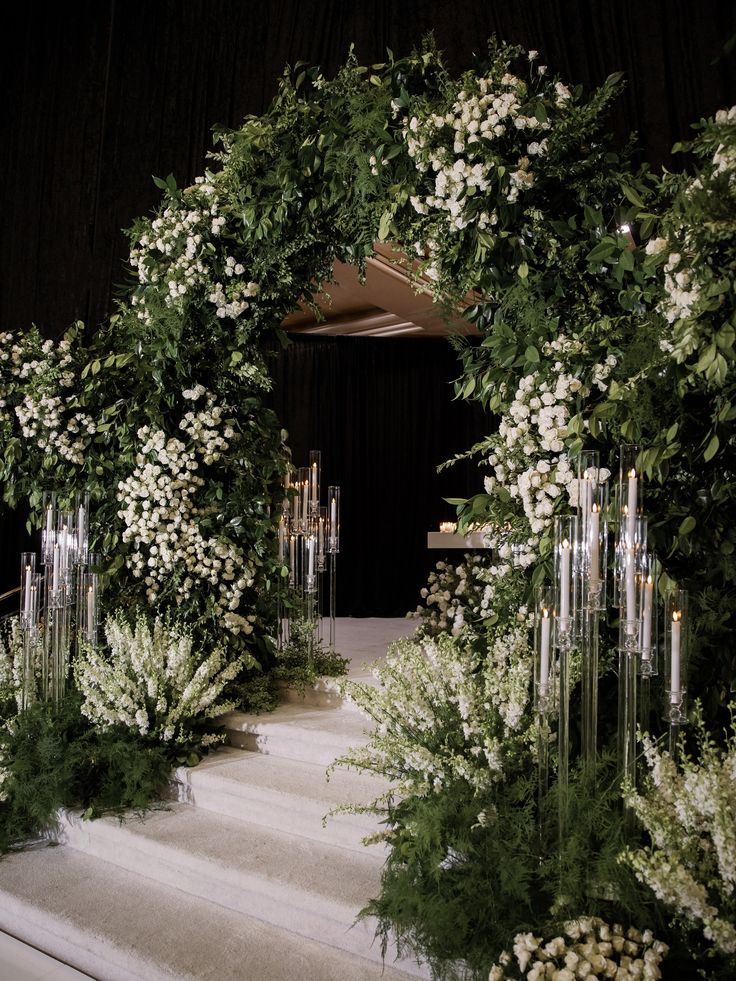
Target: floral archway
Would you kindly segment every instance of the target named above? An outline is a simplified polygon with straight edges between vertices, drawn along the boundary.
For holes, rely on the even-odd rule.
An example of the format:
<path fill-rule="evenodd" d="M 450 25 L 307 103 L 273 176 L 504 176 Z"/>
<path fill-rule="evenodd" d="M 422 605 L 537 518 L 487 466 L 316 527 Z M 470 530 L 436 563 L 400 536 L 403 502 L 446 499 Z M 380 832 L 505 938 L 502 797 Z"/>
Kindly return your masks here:
<path fill-rule="evenodd" d="M 575 505 L 574 458 L 592 446 L 611 462 L 619 442 L 647 444 L 640 463 L 648 480 L 655 539 L 668 576 L 696 595 L 700 669 L 695 687 L 712 726 L 727 703 L 735 666 L 729 638 L 734 610 L 733 450 L 730 424 L 734 417 L 736 114 L 731 109 L 702 124 L 694 146 L 697 174 L 657 178 L 611 144 L 601 129 L 622 82 L 614 77 L 590 95 L 551 77 L 534 52 L 494 43 L 474 70 L 453 80 L 431 44 L 405 59 L 366 69 L 350 59 L 334 80 L 303 64 L 286 73 L 270 111 L 232 132 L 219 131 L 211 169 L 187 189 L 163 179 L 161 208 L 131 228 L 131 285 L 108 323 L 85 345 L 79 324 L 57 343 L 42 340 L 38 332 L 0 337 L 2 471 L 4 500 L 11 505 L 27 497 L 37 519 L 44 487 L 91 490 L 98 548 L 108 555 L 109 609 L 172 615 L 201 648 L 216 647 L 226 682 L 269 658 L 273 586 L 281 572 L 275 549 L 275 522 L 288 458 L 278 421 L 263 402 L 271 383 L 261 341 L 327 280 L 335 258 L 361 267 L 376 241 L 391 241 L 433 285 L 436 298 L 454 309 L 472 292 L 466 314 L 484 337 L 478 348 L 456 342 L 462 367 L 457 394 L 480 401 L 500 422 L 476 451 L 488 464 L 482 493 L 457 506 L 462 521 L 490 527 L 496 562 L 438 576 L 428 590 L 427 634 L 449 634 L 469 645 L 471 675 L 488 670 L 517 681 L 495 699 L 509 710 L 499 733 L 499 780 L 508 778 L 503 756 L 528 762 L 528 695 L 519 694 L 530 665 L 526 615 L 532 588 L 550 576 L 551 518 Z M 453 779 L 465 783 L 466 800 L 488 789 L 489 770 L 477 785 L 481 747 L 470 741 L 459 748 Z M 433 820 L 455 821 L 452 801 L 418 775 L 412 793 Z M 456 953 L 445 937 L 430 952 L 437 962 Z M 452 640 L 442 639 L 437 657 L 456 658 Z M 507 882 L 506 903 L 513 905 L 518 895 Z"/>

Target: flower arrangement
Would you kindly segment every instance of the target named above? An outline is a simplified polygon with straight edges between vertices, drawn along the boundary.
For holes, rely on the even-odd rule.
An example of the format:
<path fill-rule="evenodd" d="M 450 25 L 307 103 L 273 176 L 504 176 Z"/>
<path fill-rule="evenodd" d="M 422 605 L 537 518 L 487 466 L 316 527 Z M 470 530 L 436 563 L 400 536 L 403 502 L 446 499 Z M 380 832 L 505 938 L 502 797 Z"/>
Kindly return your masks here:
<path fill-rule="evenodd" d="M 720 747 L 705 729 L 702 714 L 698 708 L 696 718 L 697 756 L 682 755 L 681 767 L 646 734 L 642 739 L 649 773 L 645 787 L 640 793 L 629 787 L 624 797 L 641 822 L 651 842 L 642 848 L 629 848 L 621 858 L 676 917 L 688 925 L 699 928 L 717 953 L 731 955 L 736 954 L 736 903 L 733 896 L 736 883 L 736 813 L 734 809 L 734 793 L 736 789 L 736 729 L 732 726 L 724 747 Z"/>
<path fill-rule="evenodd" d="M 204 747 L 223 740 L 221 735 L 198 731 L 197 726 L 233 708 L 235 703 L 221 697 L 228 684 L 234 680 L 246 663 L 245 655 L 229 661 L 223 648 L 216 648 L 206 655 L 195 646 L 190 632 L 179 626 L 156 619 L 151 628 L 142 617 L 132 626 L 120 616 L 106 620 L 105 632 L 110 653 L 86 645 L 74 661 L 74 673 L 77 687 L 83 699 L 80 711 L 95 725 L 102 728 L 125 727 L 150 740 Z"/>
<path fill-rule="evenodd" d="M 350 766 L 380 774 L 393 782 L 396 794 L 423 796 L 441 793 L 461 781 L 481 796 L 494 783 L 504 779 L 506 758 L 530 754 L 530 737 L 533 733 L 529 709 L 529 683 L 532 667 L 528 627 L 524 617 L 521 622 L 497 632 L 485 657 L 478 656 L 466 642 L 441 633 L 435 638 L 406 639 L 393 643 L 384 662 L 372 670 L 378 686 L 344 683 L 343 690 L 369 716 L 375 727 L 367 745 L 338 760 L 335 765 Z M 489 814 L 478 820 L 491 820 Z"/>
<path fill-rule="evenodd" d="M 614 979 L 618 981 L 654 981 L 663 977 L 660 966 L 668 953 L 667 945 L 655 939 L 651 930 L 641 931 L 633 927 L 626 930 L 619 924 L 610 925 L 598 917 L 585 917 L 566 923 L 561 934 L 547 941 L 530 933 L 518 934 L 514 939 L 513 956 L 505 951 L 489 972 L 489 981 L 523 978 L 527 981 L 576 981 L 580 979 Z"/>

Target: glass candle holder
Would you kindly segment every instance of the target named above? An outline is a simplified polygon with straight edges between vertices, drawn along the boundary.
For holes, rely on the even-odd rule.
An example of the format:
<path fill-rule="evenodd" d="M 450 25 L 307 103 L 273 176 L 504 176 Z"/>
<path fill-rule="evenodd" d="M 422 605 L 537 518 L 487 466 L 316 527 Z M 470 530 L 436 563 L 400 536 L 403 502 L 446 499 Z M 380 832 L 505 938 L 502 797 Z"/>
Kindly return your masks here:
<path fill-rule="evenodd" d="M 79 611 L 78 618 L 84 639 L 90 646 L 95 646 L 97 642 L 99 622 L 98 621 L 99 583 L 97 574 L 88 572 L 82 574 L 82 607 Z"/>
<path fill-rule="evenodd" d="M 305 558 L 304 562 L 305 568 L 305 584 L 307 593 L 313 593 L 316 589 L 316 583 L 317 559 L 316 555 L 317 549 L 317 540 L 314 534 L 305 535 Z"/>
<path fill-rule="evenodd" d="M 21 625 L 26 628 L 30 627 L 34 624 L 33 615 L 34 585 L 36 574 L 36 554 L 32 552 L 23 552 L 21 556 L 20 575 L 20 603 Z"/>
<path fill-rule="evenodd" d="M 554 586 L 537 587 L 535 599 L 534 687 L 535 697 L 535 707 L 538 713 L 545 716 L 553 712 L 557 701 L 555 663 L 553 654 L 554 626 L 556 615 Z"/>
<path fill-rule="evenodd" d="M 42 538 L 42 562 L 49 565 L 53 559 L 53 548 L 56 538 L 57 515 L 56 500 L 57 495 L 55 491 L 45 491 L 43 494 L 43 515 Z"/>
<path fill-rule="evenodd" d="M 325 566 L 325 559 L 327 539 L 327 508 L 323 506 L 319 508 L 319 517 L 317 523 L 317 564 L 318 572 L 324 572 Z"/>
<path fill-rule="evenodd" d="M 309 512 L 311 516 L 316 517 L 319 511 L 321 471 L 321 451 L 317 450 L 309 450 Z"/>
<path fill-rule="evenodd" d="M 337 554 L 340 550 L 340 487 L 333 485 L 328 488 L 328 552 L 331 554 Z"/>
<path fill-rule="evenodd" d="M 573 515 L 558 515 L 554 521 L 554 578 L 557 600 L 557 609 L 555 637 L 557 646 L 569 649 L 574 642 L 578 609 L 579 551 L 578 517 Z"/>
<path fill-rule="evenodd" d="M 665 719 L 672 724 L 681 724 L 687 721 L 686 710 L 689 636 L 688 596 L 686 590 L 673 589 L 665 595 L 665 690 L 666 696 Z"/>
<path fill-rule="evenodd" d="M 296 530 L 299 532 L 306 532 L 306 526 L 310 512 L 309 507 L 310 494 L 309 496 L 310 478 L 309 467 L 300 467 L 298 470 L 297 489 L 299 498 L 299 522 Z"/>
<path fill-rule="evenodd" d="M 87 563 L 87 556 L 89 549 L 89 529 L 90 495 L 88 491 L 83 491 L 76 494 L 76 513 L 75 517 L 76 543 L 76 560 L 79 564 L 83 565 Z"/>
<path fill-rule="evenodd" d="M 619 579 L 620 617 L 620 633 L 619 648 L 631 651 L 639 650 L 644 595 L 643 586 L 647 568 L 647 518 L 636 517 L 634 530 L 630 545 L 628 535 L 619 551 L 617 572 Z"/>
<path fill-rule="evenodd" d="M 608 538 L 609 488 L 606 478 L 609 472 L 601 471 L 598 452 L 586 451 L 580 455 L 578 471 L 578 522 L 580 557 L 580 587 L 581 607 L 588 611 L 605 611 L 608 550 Z"/>
<path fill-rule="evenodd" d="M 618 518 L 619 522 L 617 538 L 630 542 L 635 534 L 635 518 L 643 513 L 643 492 L 644 482 L 638 461 L 643 448 L 637 444 L 625 444 L 620 447 L 620 467 L 618 479 L 617 494 Z"/>
<path fill-rule="evenodd" d="M 658 584 L 661 570 L 655 552 L 646 552 L 641 568 L 640 583 L 641 596 L 640 601 L 641 616 L 640 625 L 640 674 L 644 677 L 655 677 L 658 673 L 658 659 L 659 629 L 658 606 Z"/>

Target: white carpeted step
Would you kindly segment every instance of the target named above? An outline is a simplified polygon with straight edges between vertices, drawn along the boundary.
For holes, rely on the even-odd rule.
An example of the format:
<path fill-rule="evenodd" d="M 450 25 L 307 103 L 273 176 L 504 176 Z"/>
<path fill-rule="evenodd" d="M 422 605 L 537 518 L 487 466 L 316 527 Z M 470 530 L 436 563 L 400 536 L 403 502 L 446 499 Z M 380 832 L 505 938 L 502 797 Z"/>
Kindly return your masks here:
<path fill-rule="evenodd" d="M 101 981 L 317 981 L 407 981 L 407 974 L 387 964 L 385 970 L 377 963 L 258 920 L 258 905 L 243 913 L 213 904 L 64 846 L 5 856 L 0 865 L 0 928 Z"/>
<path fill-rule="evenodd" d="M 123 823 L 111 817 L 89 822 L 70 816 L 62 829 L 62 840 L 73 848 L 235 912 L 254 915 L 273 925 L 380 963 L 380 950 L 373 940 L 376 925 L 367 920 L 354 924 L 357 913 L 379 890 L 380 867 L 371 855 L 331 846 L 184 805 L 173 805 L 170 810 L 149 813 L 145 818 L 130 818 Z M 414 963 L 401 964 L 403 970 L 418 971 Z"/>
<path fill-rule="evenodd" d="M 225 747 L 214 753 L 195 767 L 181 767 L 176 772 L 180 800 L 210 811 L 319 841 L 372 854 L 381 861 L 386 856 L 383 845 L 363 846 L 362 839 L 381 830 L 377 818 L 370 814 L 338 814 L 324 820 L 328 812 L 339 805 L 350 803 L 367 805 L 389 789 L 389 783 L 375 776 L 353 772 L 340 768 L 333 771 L 328 782 L 324 765 L 298 761 Z"/>
<path fill-rule="evenodd" d="M 333 708 L 319 708 L 287 704 L 277 708 L 274 712 L 260 715 L 232 711 L 221 718 L 231 744 L 248 750 L 326 766 L 351 747 L 366 744 L 370 721 L 361 713 Z"/>
<path fill-rule="evenodd" d="M 331 708 L 358 713 L 362 711 L 349 699 L 343 697 L 340 691 L 340 684 L 343 679 L 325 676 L 316 679 L 313 685 L 303 688 L 296 688 L 283 684 L 278 687 L 279 698 L 282 703 L 305 707 L 326 709 Z"/>

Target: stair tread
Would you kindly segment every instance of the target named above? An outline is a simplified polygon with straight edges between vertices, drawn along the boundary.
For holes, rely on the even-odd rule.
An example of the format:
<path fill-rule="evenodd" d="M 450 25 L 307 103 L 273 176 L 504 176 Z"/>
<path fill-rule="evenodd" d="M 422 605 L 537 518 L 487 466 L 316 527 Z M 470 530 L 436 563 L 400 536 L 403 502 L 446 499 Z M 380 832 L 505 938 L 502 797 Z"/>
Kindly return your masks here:
<path fill-rule="evenodd" d="M 267 715 L 234 711 L 220 717 L 226 728 L 266 735 L 273 732 L 280 732 L 296 735 L 306 733 L 312 741 L 323 743 L 352 741 L 360 745 L 367 743 L 370 720 L 361 713 L 346 711 L 338 707 L 321 708 L 287 703 L 280 705 L 272 712 Z"/>
<path fill-rule="evenodd" d="M 179 868 L 201 868 L 200 863 L 207 863 L 223 884 L 236 884 L 244 879 L 287 891 L 304 900 L 312 897 L 348 907 L 355 914 L 379 891 L 380 868 L 372 856 L 231 818 L 214 812 L 178 804 L 165 811 L 153 811 L 142 817 L 130 817 L 122 823 L 116 818 L 103 818 L 89 823 L 72 816 L 73 827 L 89 835 L 92 842 L 123 843 L 166 861 L 174 860 Z"/>
<path fill-rule="evenodd" d="M 378 776 L 339 768 L 332 771 L 328 780 L 324 765 L 227 747 L 216 752 L 193 768 L 179 768 L 176 779 L 192 787 L 218 785 L 226 792 L 237 796 L 246 795 L 254 789 L 291 797 L 301 798 L 324 806 L 326 811 L 333 807 L 348 803 L 367 805 L 390 788 L 390 782 Z"/>
<path fill-rule="evenodd" d="M 63 846 L 10 855 L 0 863 L 0 927 L 104 981 L 162 981 L 169 978 L 184 981 L 285 981 L 300 977 L 306 981 L 369 981 L 373 979 L 407 979 L 407 974 L 388 965 L 384 968 L 361 957 L 260 921 L 256 915 L 247 915 L 217 906 L 181 891 L 128 872 L 112 864 Z"/>

